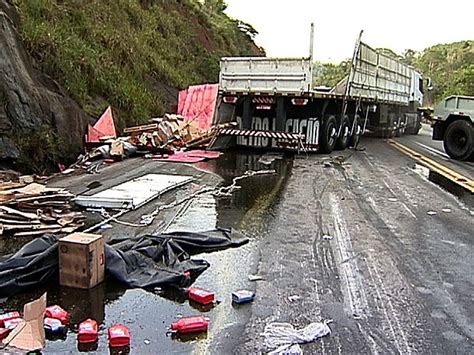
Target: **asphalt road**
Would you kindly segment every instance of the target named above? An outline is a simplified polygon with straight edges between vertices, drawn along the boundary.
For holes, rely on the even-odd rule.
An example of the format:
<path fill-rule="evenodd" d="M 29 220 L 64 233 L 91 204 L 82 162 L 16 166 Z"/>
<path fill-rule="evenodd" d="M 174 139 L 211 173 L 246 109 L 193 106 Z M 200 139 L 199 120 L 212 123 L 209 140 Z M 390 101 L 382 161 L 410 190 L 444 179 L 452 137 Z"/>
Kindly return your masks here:
<path fill-rule="evenodd" d="M 471 179 L 474 179 L 474 161 L 457 161 L 450 158 L 444 150 L 442 141 L 436 141 L 432 140 L 432 127 L 424 123 L 418 135 L 406 135 L 396 139 L 396 140 L 442 164 L 450 168 Z"/>
<path fill-rule="evenodd" d="M 257 299 L 252 306 L 251 314 L 237 345 L 226 347 L 225 342 L 210 344 L 210 350 L 219 352 L 252 353 L 266 351 L 261 334 L 265 325 L 271 322 L 288 322 L 298 327 L 324 319 L 332 319 L 330 336 L 303 347 L 309 353 L 474 353 L 474 275 L 472 271 L 474 264 L 474 206 L 468 205 L 419 174 L 413 161 L 382 140 L 365 139 L 362 143 L 366 150 L 340 152 L 346 158 L 343 164 L 336 162 L 330 167 L 325 167 L 323 156 L 316 155 L 296 160 L 286 188 L 275 209 L 274 216 L 258 244 L 257 273 L 265 279 L 256 284 Z M 426 135 L 408 138 L 415 144 Z M 292 302 L 290 296 L 300 297 Z"/>
<path fill-rule="evenodd" d="M 148 228 L 133 228 L 112 223 L 112 228 L 99 231 L 109 237 L 159 232 L 172 220 L 171 228 L 212 229 L 216 225 L 238 228 L 252 239 L 245 247 L 197 256 L 209 260 L 211 267 L 197 279 L 196 285 L 214 291 L 221 303 L 204 311 L 188 303 L 186 299 L 160 290 L 129 290 L 109 282 L 92 291 L 80 292 L 51 285 L 47 286 L 49 301 L 60 304 L 71 311 L 72 323 L 76 324 L 87 317 L 97 318 L 102 324 L 99 353 L 107 353 L 105 328 L 117 322 L 124 322 L 132 331 L 132 353 L 145 354 L 178 353 L 258 353 L 267 351 L 261 334 L 266 324 L 273 322 L 288 322 L 299 328 L 314 322 L 330 319 L 331 335 L 311 344 L 302 345 L 305 353 L 473 353 L 474 349 L 474 260 L 474 205 L 471 199 L 454 195 L 428 179 L 412 159 L 381 139 L 363 139 L 359 150 L 337 152 L 331 156 L 314 155 L 274 160 L 270 165 L 262 164 L 259 154 L 226 154 L 217 161 L 193 166 L 130 159 L 106 168 L 98 175 L 78 175 L 50 182 L 54 186 L 64 186 L 76 193 L 85 192 L 89 183 L 101 181 L 100 190 L 147 173 L 169 173 L 195 176 L 194 183 L 126 215 L 122 220 L 136 223 L 143 214 L 151 212 L 157 205 L 174 201 L 204 185 L 229 184 L 233 178 L 247 170 L 276 169 L 276 175 L 256 177 L 242 181 L 242 189 L 231 198 L 214 200 L 205 196 L 183 212 L 179 209 L 167 211 Z M 208 334 L 183 339 L 166 336 L 167 326 L 182 315 L 205 314 L 212 321 Z M 401 137 L 399 141 L 465 174 L 473 172 L 471 164 L 445 160 L 436 143 L 431 142 L 426 126 L 420 135 Z M 70 334 L 66 340 L 49 342 L 44 353 L 75 353 L 75 336 Z M 231 304 L 230 293 L 238 289 L 254 290 L 257 296 L 253 303 L 237 307 Z M 16 309 L 42 292 L 44 288 L 13 297 L 3 306 L 5 310 Z M 13 241 L 3 246 L 4 252 L 19 245 Z M 254 274 L 264 279 L 253 283 L 248 277 Z"/>

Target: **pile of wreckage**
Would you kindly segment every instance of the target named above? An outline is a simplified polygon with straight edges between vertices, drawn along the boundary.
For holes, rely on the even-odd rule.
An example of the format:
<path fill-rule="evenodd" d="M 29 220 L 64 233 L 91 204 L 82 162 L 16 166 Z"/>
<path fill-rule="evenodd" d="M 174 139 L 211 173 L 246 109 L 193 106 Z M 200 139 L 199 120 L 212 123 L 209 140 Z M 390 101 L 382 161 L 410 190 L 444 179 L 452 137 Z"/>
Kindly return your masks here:
<path fill-rule="evenodd" d="M 74 195 L 64 189 L 47 187 L 33 182 L 28 184 L 21 182 L 0 182 L 0 236 L 10 235 L 18 237 L 27 236 L 38 236 L 47 233 L 71 233 L 79 228 L 83 226 L 84 215 L 80 212 L 73 211 L 71 204 Z"/>
<path fill-rule="evenodd" d="M 118 137 L 116 130 L 112 110 L 109 106 L 93 127 L 89 125 L 85 140 L 87 153 L 80 156 L 75 164 L 62 173 L 69 173 L 80 167 L 91 173 L 97 173 L 102 164 L 112 163 L 134 155 L 140 154 L 147 158 L 174 161 L 182 161 L 181 157 L 177 160 L 169 157 L 173 155 L 182 154 L 189 150 L 199 148 L 206 148 L 212 145 L 222 129 L 232 128 L 236 123 L 228 123 L 213 125 L 217 95 L 217 85 L 199 85 L 180 92 L 177 114 L 166 114 L 160 118 L 151 118 L 148 124 L 125 128 L 122 136 Z M 205 159 L 215 155 L 197 153 L 185 155 L 191 163 L 199 158 Z"/>

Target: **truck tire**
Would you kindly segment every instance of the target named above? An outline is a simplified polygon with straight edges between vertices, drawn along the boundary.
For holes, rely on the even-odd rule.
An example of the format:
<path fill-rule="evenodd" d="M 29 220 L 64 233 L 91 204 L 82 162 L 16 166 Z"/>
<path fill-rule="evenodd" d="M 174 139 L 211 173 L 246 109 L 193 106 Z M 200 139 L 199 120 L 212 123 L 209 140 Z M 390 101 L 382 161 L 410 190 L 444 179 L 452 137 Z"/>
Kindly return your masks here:
<path fill-rule="evenodd" d="M 342 120 L 341 125 L 341 136 L 336 139 L 335 151 L 336 150 L 345 150 L 348 146 L 350 136 L 350 132 L 351 128 L 349 119 L 346 115 Z"/>
<path fill-rule="evenodd" d="M 356 148 L 359 143 L 361 134 L 362 134 L 362 129 L 360 121 L 360 118 L 357 114 L 354 118 L 355 122 L 353 122 L 354 127 L 354 131 L 350 137 L 349 138 L 348 147 L 355 148 Z"/>
<path fill-rule="evenodd" d="M 457 120 L 448 125 L 446 130 L 443 142 L 444 148 L 447 154 L 452 158 L 458 160 L 464 160 L 469 159 L 472 154 L 474 154 L 474 130 L 473 126 L 470 122 L 462 120 Z"/>
<path fill-rule="evenodd" d="M 327 154 L 331 153 L 334 149 L 336 144 L 337 136 L 337 124 L 335 116 L 331 115 L 325 118 L 322 128 L 320 136 L 320 152 Z"/>

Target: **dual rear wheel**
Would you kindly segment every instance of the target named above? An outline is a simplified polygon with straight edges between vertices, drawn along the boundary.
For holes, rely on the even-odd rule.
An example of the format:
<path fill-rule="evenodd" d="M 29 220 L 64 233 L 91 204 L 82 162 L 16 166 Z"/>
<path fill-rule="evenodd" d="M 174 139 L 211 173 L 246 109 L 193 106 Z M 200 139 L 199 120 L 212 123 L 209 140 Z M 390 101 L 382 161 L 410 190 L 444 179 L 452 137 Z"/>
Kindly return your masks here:
<path fill-rule="evenodd" d="M 328 154 L 335 150 L 343 150 L 349 147 L 356 147 L 360 139 L 361 131 L 360 122 L 358 116 L 355 116 L 355 122 L 350 120 L 349 117 L 345 116 L 341 123 L 340 135 L 339 133 L 339 129 L 335 115 L 329 115 L 324 119 L 321 131 L 320 132 L 320 151 L 323 153 Z"/>

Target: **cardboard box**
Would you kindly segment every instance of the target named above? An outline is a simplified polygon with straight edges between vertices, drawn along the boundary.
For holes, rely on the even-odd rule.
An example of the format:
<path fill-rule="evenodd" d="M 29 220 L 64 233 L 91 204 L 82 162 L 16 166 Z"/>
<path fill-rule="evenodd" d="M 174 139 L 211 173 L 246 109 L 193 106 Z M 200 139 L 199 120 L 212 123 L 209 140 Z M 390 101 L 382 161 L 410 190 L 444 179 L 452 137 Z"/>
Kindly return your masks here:
<path fill-rule="evenodd" d="M 24 311 L 23 322 L 18 325 L 2 342 L 3 345 L 12 347 L 30 352 L 34 351 L 38 351 L 44 348 L 45 344 L 44 316 L 45 308 L 46 308 L 47 294 L 45 293 L 38 299 L 24 305 Z M 4 353 L 16 353 L 16 351 L 7 351 Z"/>
<path fill-rule="evenodd" d="M 88 289 L 93 287 L 100 283 L 104 280 L 105 268 L 105 257 L 104 240 L 101 235 L 80 233 L 74 233 L 59 240 L 59 259 L 60 285 L 77 288 Z"/>

